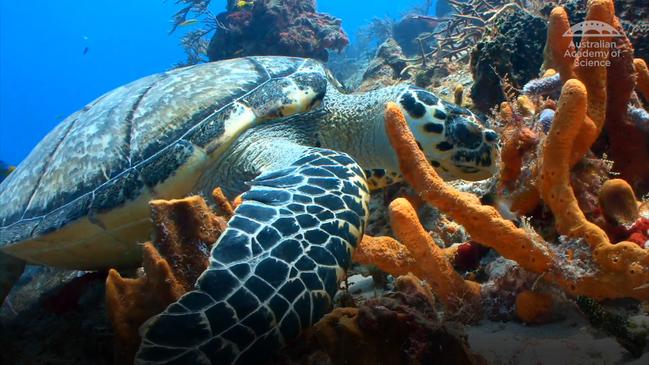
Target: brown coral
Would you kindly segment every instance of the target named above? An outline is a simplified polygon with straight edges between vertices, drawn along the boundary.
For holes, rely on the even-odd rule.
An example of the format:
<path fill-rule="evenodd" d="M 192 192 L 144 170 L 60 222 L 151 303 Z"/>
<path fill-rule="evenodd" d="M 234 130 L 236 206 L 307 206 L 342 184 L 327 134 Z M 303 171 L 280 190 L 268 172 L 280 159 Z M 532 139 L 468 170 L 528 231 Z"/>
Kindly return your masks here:
<path fill-rule="evenodd" d="M 147 319 L 161 312 L 191 288 L 198 277 L 207 267 L 209 250 L 226 226 L 225 219 L 214 214 L 201 197 L 193 196 L 187 198 L 169 201 L 159 200 L 150 202 L 153 220 L 155 224 L 154 235 L 155 246 L 150 243 L 145 243 L 143 251 L 143 266 L 145 274 L 137 279 L 124 278 L 115 270 L 111 269 L 106 282 L 106 299 L 109 315 L 115 334 L 115 363 L 131 362 L 140 343 L 138 329 Z M 228 212 L 232 210 L 226 199 L 218 193 L 214 195 L 218 205 Z"/>

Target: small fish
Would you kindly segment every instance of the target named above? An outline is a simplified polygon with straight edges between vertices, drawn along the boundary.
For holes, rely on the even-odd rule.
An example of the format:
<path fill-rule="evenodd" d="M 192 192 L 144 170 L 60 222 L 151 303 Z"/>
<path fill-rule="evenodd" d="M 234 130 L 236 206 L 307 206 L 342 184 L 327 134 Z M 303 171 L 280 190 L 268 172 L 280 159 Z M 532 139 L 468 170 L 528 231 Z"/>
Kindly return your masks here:
<path fill-rule="evenodd" d="M 83 51 L 83 55 L 85 56 L 89 51 L 89 47 L 85 47 Z"/>
<path fill-rule="evenodd" d="M 197 19 L 188 19 L 178 24 L 178 26 L 183 27 L 192 25 L 197 23 L 200 21 Z"/>
<path fill-rule="evenodd" d="M 241 9 L 245 7 L 252 6 L 254 5 L 254 2 L 252 1 L 241 0 L 237 2 L 236 6 Z"/>
<path fill-rule="evenodd" d="M 0 182 L 2 182 L 9 174 L 15 170 L 15 166 L 11 166 L 6 163 L 2 161 L 0 161 Z"/>

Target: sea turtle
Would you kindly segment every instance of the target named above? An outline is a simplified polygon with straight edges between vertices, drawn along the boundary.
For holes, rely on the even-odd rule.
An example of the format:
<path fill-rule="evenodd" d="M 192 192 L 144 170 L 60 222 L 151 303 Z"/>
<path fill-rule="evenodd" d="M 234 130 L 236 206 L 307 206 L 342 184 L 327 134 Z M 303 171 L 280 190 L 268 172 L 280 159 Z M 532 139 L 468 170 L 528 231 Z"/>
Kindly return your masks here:
<path fill-rule="evenodd" d="M 181 68 L 144 78 L 107 93 L 58 124 L 0 186 L 0 247 L 4 253 L 32 263 L 79 269 L 138 266 L 141 256 L 139 243 L 148 239 L 151 230 L 147 202 L 155 198 L 178 198 L 195 192 L 208 197 L 213 186 L 220 186 L 230 198 L 242 193 L 243 200 L 212 250 L 209 265 L 192 290 L 141 327 L 142 341 L 136 363 L 253 363 L 322 317 L 331 307 L 332 297 L 350 261 L 350 254 L 362 235 L 368 212 L 369 187 L 395 182 L 400 167 L 384 131 L 384 105 L 390 101 L 398 102 L 418 142 L 434 167 L 457 177 L 475 181 L 491 176 L 496 169 L 497 134 L 484 127 L 470 111 L 446 102 L 425 90 L 404 84 L 359 94 L 344 94 L 322 64 L 314 60 L 282 57 L 249 57 Z"/>

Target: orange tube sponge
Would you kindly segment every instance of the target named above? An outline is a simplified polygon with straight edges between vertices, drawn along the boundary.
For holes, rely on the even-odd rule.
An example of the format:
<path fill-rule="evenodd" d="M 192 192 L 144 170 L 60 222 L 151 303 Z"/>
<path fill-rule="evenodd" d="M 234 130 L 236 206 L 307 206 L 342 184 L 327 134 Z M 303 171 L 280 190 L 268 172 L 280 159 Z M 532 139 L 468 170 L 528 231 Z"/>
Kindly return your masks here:
<path fill-rule="evenodd" d="M 361 241 L 353 254 L 352 260 L 357 263 L 365 265 L 374 265 L 386 272 L 396 276 L 418 271 L 417 265 L 417 261 L 408 248 L 393 238 L 386 236 L 376 237 L 364 235 Z"/>
<path fill-rule="evenodd" d="M 541 194 L 555 216 L 556 228 L 561 234 L 574 238 L 583 238 L 589 246 L 592 254 L 592 261 L 598 266 L 598 271 L 590 276 L 581 277 L 576 280 L 568 280 L 556 273 L 550 273 L 550 277 L 558 282 L 572 293 L 590 296 L 598 299 L 607 298 L 630 297 L 645 300 L 649 299 L 649 252 L 630 242 L 622 242 L 612 245 L 606 234 L 601 228 L 587 220 L 579 207 L 570 183 L 570 153 L 573 143 L 579 132 L 578 127 L 586 108 L 586 87 L 579 81 L 573 78 L 564 85 L 555 119 L 545 143 L 541 173 Z"/>
<path fill-rule="evenodd" d="M 548 22 L 548 27 L 546 43 L 544 51 L 544 56 L 545 60 L 542 69 L 554 69 L 559 72 L 563 83 L 574 76 L 574 57 L 575 51 L 574 44 L 571 36 L 564 35 L 571 35 L 570 25 L 568 15 L 563 7 L 555 7 L 551 13 Z"/>
<path fill-rule="evenodd" d="M 464 227 L 474 240 L 494 249 L 505 257 L 513 260 L 527 270 L 545 274 L 544 279 L 559 285 L 573 295 L 586 295 L 597 299 L 629 297 L 649 301 L 649 250 L 645 250 L 632 242 L 622 242 L 612 245 L 603 230 L 588 221 L 579 207 L 570 185 L 570 153 L 575 138 L 579 132 L 578 126 L 584 119 L 573 119 L 566 116 L 586 114 L 586 89 L 579 80 L 571 79 L 564 86 L 555 120 L 546 141 L 541 172 L 541 191 L 557 220 L 557 230 L 564 235 L 577 239 L 584 239 L 589 245 L 591 254 L 584 258 L 580 254 L 578 259 L 592 261 L 584 263 L 596 268 L 593 273 L 579 274 L 571 271 L 572 259 L 560 259 L 537 234 L 515 227 L 513 223 L 502 218 L 492 206 L 482 206 L 475 195 L 460 192 L 446 185 L 429 164 L 417 145 L 398 106 L 389 103 L 386 112 L 386 128 L 392 145 L 397 153 L 401 171 L 406 179 L 421 196 Z"/>
<path fill-rule="evenodd" d="M 645 61 L 641 59 L 637 58 L 634 61 L 634 67 L 636 71 L 638 79 L 637 78 L 637 83 L 636 88 L 640 91 L 647 101 L 649 101 L 649 69 Z"/>
<path fill-rule="evenodd" d="M 487 246 L 495 249 L 504 256 L 517 262 L 533 272 L 543 272 L 549 269 L 551 265 L 551 255 L 545 246 L 541 244 L 542 239 L 521 228 L 517 228 L 511 221 L 503 219 L 492 206 L 483 206 L 475 195 L 467 193 L 460 192 L 446 184 L 429 164 L 424 155 L 419 149 L 410 131 L 403 115 L 396 104 L 389 103 L 385 112 L 386 128 L 390 141 L 397 154 L 401 171 L 405 178 L 422 197 L 426 201 L 438 208 L 464 227 L 471 235 L 473 240 Z"/>
<path fill-rule="evenodd" d="M 609 59 L 610 51 L 608 45 L 611 41 L 611 36 L 603 34 L 595 36 L 591 35 L 587 41 L 582 40 L 579 47 L 575 70 L 576 77 L 585 84 L 588 93 L 588 114 L 600 132 L 605 119 L 606 99 L 607 63 Z M 613 0 L 589 0 L 587 7 L 587 12 L 586 21 L 597 21 L 612 25 L 615 18 Z"/>
<path fill-rule="evenodd" d="M 580 131 L 580 126 L 585 121 L 587 107 L 586 88 L 581 82 L 575 79 L 571 79 L 564 84 L 553 123 L 545 142 L 543 151 L 540 191 L 545 202 L 551 207 L 552 211 L 566 210 L 570 212 L 580 211 L 570 183 L 570 159 L 573 143 Z M 578 227 L 575 223 L 578 219 L 573 212 L 555 217 L 555 224 L 559 233 L 566 234 L 573 227 Z M 571 200 L 563 197 L 571 195 Z"/>
<path fill-rule="evenodd" d="M 163 311 L 169 304 L 175 301 L 186 292 L 183 285 L 175 277 L 169 264 L 159 253 L 151 243 L 146 243 L 143 248 L 143 264 L 146 276 L 136 279 L 122 278 L 116 270 L 110 269 L 106 283 L 106 300 L 109 318 L 115 333 L 115 363 L 122 363 L 131 362 L 139 346 L 140 340 L 138 329 L 142 323 L 152 316 Z"/>
<path fill-rule="evenodd" d="M 516 296 L 515 305 L 515 312 L 518 318 L 522 321 L 529 324 L 538 324 L 547 323 L 551 318 L 552 314 L 553 300 L 551 296 L 546 294 L 531 291 L 527 290 L 520 293 Z"/>
<path fill-rule="evenodd" d="M 523 155 L 532 148 L 536 146 L 538 139 L 537 133 L 526 127 L 512 125 L 505 130 L 503 134 L 503 145 L 501 153 L 501 171 L 500 182 L 503 186 L 510 187 L 519 177 L 523 163 Z"/>
<path fill-rule="evenodd" d="M 606 122 L 605 127 L 609 142 L 609 153 L 614 163 L 614 170 L 620 173 L 620 177 L 628 181 L 634 189 L 642 193 L 649 191 L 649 147 L 647 141 L 647 137 L 628 116 L 628 105 L 636 83 L 636 72 L 634 67 L 633 48 L 628 38 L 624 36 L 615 38 L 611 41 L 615 44 L 616 55 L 611 57 L 607 81 L 608 98 L 606 108 Z M 612 24 L 618 32 L 625 36 L 624 29 L 616 18 Z"/>
<path fill-rule="evenodd" d="M 619 179 L 612 179 L 605 182 L 599 193 L 599 204 L 603 215 L 607 222 L 613 226 L 631 226 L 639 217 L 639 210 L 637 200 L 632 188 L 625 180 Z"/>
<path fill-rule="evenodd" d="M 463 314 L 473 317 L 479 317 L 479 285 L 474 282 L 464 280 L 455 270 L 447 258 L 443 249 L 437 246 L 426 230 L 421 226 L 416 212 L 410 203 L 404 198 L 398 198 L 390 204 L 389 209 L 392 228 L 400 243 L 388 237 L 364 237 L 361 243 L 354 254 L 354 261 L 363 264 L 372 264 L 393 275 L 404 275 L 410 272 L 427 281 L 440 299 L 451 311 L 456 312 L 460 309 L 465 310 Z"/>
<path fill-rule="evenodd" d="M 201 197 L 193 196 L 182 199 L 174 200 L 155 200 L 150 202 L 154 227 L 154 241 L 162 256 L 168 260 L 175 274 L 179 279 L 186 290 L 191 290 L 199 275 L 208 268 L 208 258 L 206 254 L 211 246 L 228 225 L 225 219 L 214 214 Z"/>
<path fill-rule="evenodd" d="M 144 244 L 143 257 L 144 276 L 134 279 L 122 278 L 116 270 L 110 269 L 106 284 L 106 299 L 109 317 L 115 332 L 115 363 L 127 363 L 132 361 L 140 343 L 138 329 L 147 319 L 163 311 L 166 307 L 192 288 L 197 278 L 207 267 L 209 249 L 226 227 L 226 221 L 212 212 L 201 197 L 193 196 L 187 198 L 169 201 L 159 200 L 150 201 L 156 246 L 150 243 Z"/>

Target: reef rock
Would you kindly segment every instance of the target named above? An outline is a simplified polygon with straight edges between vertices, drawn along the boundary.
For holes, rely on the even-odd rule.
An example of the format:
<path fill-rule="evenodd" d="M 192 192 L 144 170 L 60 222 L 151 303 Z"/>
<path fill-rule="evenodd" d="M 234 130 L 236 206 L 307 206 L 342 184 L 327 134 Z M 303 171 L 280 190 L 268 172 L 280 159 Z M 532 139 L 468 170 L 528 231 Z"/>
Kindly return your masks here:
<path fill-rule="evenodd" d="M 471 96 L 476 107 L 481 111 L 486 113 L 493 107 L 506 99 L 499 81 L 506 76 L 513 86 L 519 88 L 538 76 L 542 61 L 547 28 L 545 19 L 530 14 L 521 10 L 515 10 L 501 16 L 495 23 L 496 30 L 481 40 L 471 52 L 471 69 L 474 79 L 474 84 L 471 90 Z"/>
<path fill-rule="evenodd" d="M 466 364 L 480 364 L 485 362 L 482 358 L 470 352 L 466 338 L 461 328 L 455 324 L 441 321 L 434 307 L 434 301 L 430 289 L 422 285 L 419 279 L 412 275 L 398 277 L 395 283 L 396 291 L 375 299 L 370 299 L 356 308 L 338 308 L 324 317 L 286 349 L 286 354 L 290 359 L 285 363 L 313 364 L 317 363 L 350 364 Z"/>
<path fill-rule="evenodd" d="M 394 84 L 396 80 L 400 80 L 400 75 L 402 71 L 407 65 L 406 58 L 400 45 L 396 40 L 390 38 L 380 45 L 373 60 L 370 63 L 363 77 L 363 81 L 360 86 L 360 91 L 367 91 Z"/>
<path fill-rule="evenodd" d="M 418 37 L 426 33 L 432 33 L 440 22 L 437 18 L 423 15 L 410 14 L 405 16 L 393 26 L 393 36 L 402 48 L 405 54 L 410 56 L 415 55 L 419 55 L 421 52 L 420 44 L 417 40 Z M 428 45 L 424 45 L 424 51 L 429 52 Z"/>
<path fill-rule="evenodd" d="M 248 6 L 241 8 L 234 6 L 229 10 L 217 16 L 218 29 L 210 42 L 207 52 L 210 61 L 254 55 L 278 55 L 315 58 L 325 61 L 329 58 L 327 49 L 341 51 L 350 41 L 341 26 L 341 20 L 329 15 L 316 12 L 316 0 L 258 0 Z"/>

